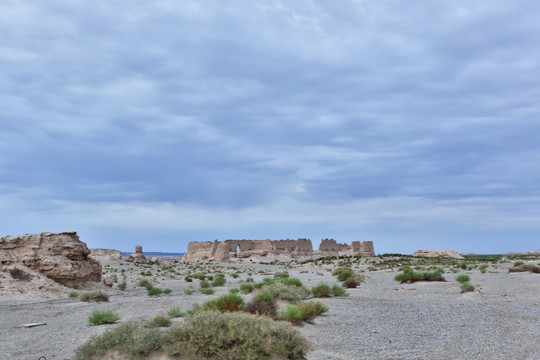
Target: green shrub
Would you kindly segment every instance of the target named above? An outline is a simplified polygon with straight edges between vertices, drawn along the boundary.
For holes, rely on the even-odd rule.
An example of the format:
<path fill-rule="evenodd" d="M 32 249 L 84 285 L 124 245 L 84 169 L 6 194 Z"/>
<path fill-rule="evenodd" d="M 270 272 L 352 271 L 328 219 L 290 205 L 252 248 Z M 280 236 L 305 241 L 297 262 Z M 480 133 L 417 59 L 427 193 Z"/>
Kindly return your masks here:
<path fill-rule="evenodd" d="M 459 268 L 463 269 L 464 270 L 468 269 L 467 268 L 467 264 L 464 262 L 463 262 L 459 264 Z"/>
<path fill-rule="evenodd" d="M 167 332 L 167 339 L 173 354 L 182 354 L 191 359 L 226 359 L 233 360 L 256 359 L 269 359 L 273 354 L 288 359 L 303 359 L 310 346 L 300 332 L 285 323 L 275 322 L 268 318 L 244 313 L 219 313 L 202 311 L 195 314 L 182 325 L 171 327 Z"/>
<path fill-rule="evenodd" d="M 540 267 L 536 266 L 533 264 L 526 264 L 518 261 L 514 267 L 509 269 L 509 272 L 525 272 L 527 271 L 533 273 L 540 273 Z"/>
<path fill-rule="evenodd" d="M 168 288 L 164 288 L 166 289 L 163 289 L 163 293 L 165 294 L 169 294 L 173 291 L 172 290 Z"/>
<path fill-rule="evenodd" d="M 205 295 L 210 295 L 214 294 L 214 290 L 211 288 L 202 288 L 198 291 L 201 293 Z"/>
<path fill-rule="evenodd" d="M 198 279 L 202 281 L 203 280 L 205 280 L 206 276 L 207 275 L 203 272 L 198 272 L 200 273 L 196 273 L 191 276 L 193 278 Z"/>
<path fill-rule="evenodd" d="M 314 296 L 317 297 L 329 297 L 331 293 L 331 287 L 327 284 L 322 283 L 318 285 L 313 287 L 312 287 L 311 291 Z"/>
<path fill-rule="evenodd" d="M 148 296 L 155 296 L 159 295 L 163 293 L 163 289 L 159 288 L 151 287 L 153 288 L 148 289 L 147 292 Z"/>
<path fill-rule="evenodd" d="M 71 292 L 67 295 L 71 298 L 74 298 L 79 297 L 80 294 L 78 292 L 74 291 Z"/>
<path fill-rule="evenodd" d="M 142 280 L 140 280 L 138 284 L 141 287 L 145 287 L 147 290 L 153 287 L 153 286 L 148 280 L 144 279 Z"/>
<path fill-rule="evenodd" d="M 153 327 L 166 327 L 170 326 L 172 322 L 170 318 L 168 316 L 161 314 L 159 314 L 149 320 L 149 325 Z"/>
<path fill-rule="evenodd" d="M 184 316 L 184 314 L 178 306 L 175 306 L 168 310 L 168 315 L 174 318 L 180 317 Z"/>
<path fill-rule="evenodd" d="M 238 294 L 240 291 L 240 289 L 238 288 L 231 288 L 227 291 L 231 294 Z"/>
<path fill-rule="evenodd" d="M 126 289 L 127 285 L 126 281 L 124 279 L 119 285 L 118 283 L 118 288 L 123 291 Z"/>
<path fill-rule="evenodd" d="M 337 284 L 333 284 L 332 287 L 331 292 L 333 296 L 339 296 L 344 297 L 349 295 L 349 294 L 345 289 L 345 288 Z"/>
<path fill-rule="evenodd" d="M 282 310 L 281 314 L 282 318 L 290 322 L 297 324 L 301 321 L 309 321 L 322 313 L 327 312 L 328 308 L 327 306 L 318 301 L 311 301 L 309 302 L 296 304 L 287 304 Z"/>
<path fill-rule="evenodd" d="M 254 281 L 255 280 L 251 277 L 247 277 L 246 280 L 247 283 L 253 283 Z M 248 273 L 249 276 L 251 276 L 251 273 Z"/>
<path fill-rule="evenodd" d="M 109 350 L 115 350 L 120 352 L 125 355 L 130 359 L 145 359 L 151 351 L 161 349 L 165 342 L 165 337 L 160 330 L 153 328 L 144 328 L 134 322 L 130 322 L 120 325 L 114 329 L 111 329 L 98 336 L 94 336 L 84 344 L 76 350 L 75 360 L 88 360 L 92 359 L 103 358 Z"/>
<path fill-rule="evenodd" d="M 278 278 L 285 279 L 289 277 L 289 273 L 287 272 L 277 272 L 274 274 L 274 278 Z"/>
<path fill-rule="evenodd" d="M 81 294 L 80 296 L 80 300 L 84 302 L 108 302 L 109 300 L 109 295 L 103 292 L 99 291 L 92 291 L 90 292 L 86 292 Z"/>
<path fill-rule="evenodd" d="M 94 310 L 88 319 L 90 324 L 93 325 L 108 324 L 112 324 L 118 321 L 120 318 L 119 314 L 117 312 L 110 310 Z"/>
<path fill-rule="evenodd" d="M 189 289 L 185 289 L 184 292 L 185 295 L 192 295 L 194 291 L 193 288 L 187 288 Z"/>
<path fill-rule="evenodd" d="M 353 277 L 356 275 L 354 271 L 352 269 L 344 267 L 339 267 L 333 271 L 332 275 L 337 276 L 338 280 L 340 281 L 344 281 L 348 278 Z"/>
<path fill-rule="evenodd" d="M 200 288 L 210 288 L 211 286 L 209 282 L 205 280 L 202 280 L 200 283 Z"/>
<path fill-rule="evenodd" d="M 470 278 L 470 276 L 466 274 L 461 274 L 455 277 L 456 281 L 461 282 L 459 283 L 464 283 L 469 282 Z"/>
<path fill-rule="evenodd" d="M 212 287 L 215 287 L 222 286 L 226 283 L 226 279 L 223 277 L 218 277 L 211 283 Z"/>
<path fill-rule="evenodd" d="M 304 287 L 294 287 L 285 285 L 281 283 L 276 283 L 262 288 L 255 293 L 256 298 L 261 293 L 265 292 L 269 294 L 272 298 L 292 302 L 297 302 L 306 298 L 310 295 L 310 290 Z"/>
<path fill-rule="evenodd" d="M 219 297 L 215 299 L 208 301 L 202 305 L 202 309 L 207 310 L 213 310 L 211 309 L 217 310 L 221 312 L 227 311 L 232 312 L 241 310 L 244 306 L 244 301 L 242 296 L 235 294 L 227 294 Z"/>
<path fill-rule="evenodd" d="M 410 283 L 418 281 L 445 281 L 444 277 L 442 276 L 443 270 L 437 269 L 432 272 L 415 272 L 410 268 L 404 268 L 402 273 L 395 276 L 395 280 L 401 283 L 405 282 Z"/>
<path fill-rule="evenodd" d="M 244 283 L 240 285 L 240 291 L 245 294 L 251 293 L 254 289 L 254 285 L 250 283 Z"/>
<path fill-rule="evenodd" d="M 184 279 L 186 282 L 191 282 L 194 280 L 188 275 L 186 275 Z"/>
<path fill-rule="evenodd" d="M 232 272 L 231 277 L 235 278 L 235 279 L 239 277 L 239 274 L 237 273 L 233 273 Z"/>
<path fill-rule="evenodd" d="M 467 282 L 462 282 L 461 285 L 461 291 L 462 293 L 467 292 L 471 292 L 475 290 L 475 287 L 469 283 Z"/>
<path fill-rule="evenodd" d="M 288 286 L 295 286 L 299 287 L 303 286 L 303 285 L 300 280 L 301 279 L 295 278 L 283 278 L 280 282 Z"/>

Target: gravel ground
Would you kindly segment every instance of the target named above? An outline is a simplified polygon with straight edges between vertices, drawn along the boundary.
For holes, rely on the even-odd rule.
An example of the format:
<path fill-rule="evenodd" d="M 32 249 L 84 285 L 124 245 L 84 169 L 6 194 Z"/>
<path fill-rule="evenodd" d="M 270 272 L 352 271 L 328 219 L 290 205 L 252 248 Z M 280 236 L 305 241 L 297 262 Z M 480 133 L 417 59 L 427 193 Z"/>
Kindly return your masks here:
<path fill-rule="evenodd" d="M 366 282 L 357 289 L 351 289 L 349 297 L 322 299 L 329 307 L 329 312 L 315 319 L 314 324 L 306 324 L 299 328 L 314 346 L 307 358 L 311 360 L 329 359 L 540 359 L 540 274 L 508 273 L 504 268 L 494 273 L 469 272 L 472 283 L 477 286 L 476 292 L 461 294 L 458 283 L 453 280 L 455 274 L 446 274 L 447 282 L 426 282 L 400 285 L 393 280 L 395 273 L 384 271 L 368 272 Z M 129 276 L 127 292 L 113 291 L 109 303 L 86 303 L 70 298 L 51 300 L 15 300 L 0 298 L 0 360 L 35 360 L 44 355 L 46 360 L 71 358 L 76 348 L 95 334 L 100 334 L 112 325 L 89 326 L 87 317 L 95 309 L 116 309 L 124 321 L 150 317 L 176 306 L 186 310 L 209 299 L 227 292 L 228 287 L 238 286 L 238 281 L 248 276 L 244 273 L 236 280 L 227 275 L 227 286 L 218 288 L 214 297 L 196 294 L 183 296 L 183 290 L 191 285 L 197 289 L 198 282 L 187 283 L 182 279 L 160 281 L 158 286 L 172 288 L 173 294 L 154 297 L 147 296 L 145 290 L 133 286 L 137 277 L 135 273 Z M 289 271 L 291 276 L 299 277 L 308 287 L 323 282 L 332 283 L 336 280 L 326 270 L 304 266 Z M 266 275 L 256 273 L 260 269 L 272 272 L 282 270 L 277 266 L 248 264 L 243 266 L 252 269 L 256 282 Z M 19 324 L 44 321 L 48 325 L 31 328 L 14 328 Z"/>

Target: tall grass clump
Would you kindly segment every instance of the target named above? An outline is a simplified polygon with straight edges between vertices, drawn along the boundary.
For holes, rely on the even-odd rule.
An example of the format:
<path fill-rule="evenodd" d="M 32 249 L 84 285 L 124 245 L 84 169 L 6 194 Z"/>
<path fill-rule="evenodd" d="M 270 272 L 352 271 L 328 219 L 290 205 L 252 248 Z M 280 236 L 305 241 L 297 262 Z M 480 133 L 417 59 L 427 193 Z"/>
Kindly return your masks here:
<path fill-rule="evenodd" d="M 169 316 L 163 314 L 159 314 L 149 320 L 148 324 L 153 327 L 168 327 L 170 326 L 172 322 Z"/>
<path fill-rule="evenodd" d="M 168 311 L 168 315 L 174 318 L 180 317 L 184 316 L 184 314 L 178 306 L 174 306 Z"/>
<path fill-rule="evenodd" d="M 456 281 L 459 281 L 457 282 L 462 283 L 469 282 L 470 278 L 470 276 L 466 274 L 461 274 L 455 277 Z"/>
<path fill-rule="evenodd" d="M 509 269 L 509 272 L 528 272 L 526 271 L 533 273 L 540 273 L 540 267 L 533 264 L 526 264 L 522 262 L 515 262 L 514 267 Z"/>
<path fill-rule="evenodd" d="M 475 287 L 471 284 L 468 282 L 464 282 L 460 284 L 461 291 L 462 293 L 469 292 L 471 292 L 475 290 Z"/>
<path fill-rule="evenodd" d="M 120 320 L 120 317 L 118 313 L 114 311 L 110 310 L 94 310 L 88 319 L 90 324 L 93 325 L 108 324 L 112 324 Z"/>
<path fill-rule="evenodd" d="M 71 291 L 68 296 L 71 298 L 74 298 L 79 297 L 80 294 L 79 293 L 75 291 Z"/>
<path fill-rule="evenodd" d="M 229 311 L 230 312 L 240 311 L 244 306 L 244 301 L 242 296 L 235 294 L 227 294 L 219 297 L 215 299 L 208 301 L 201 306 L 202 309 L 207 310 L 217 310 L 221 312 Z"/>
<path fill-rule="evenodd" d="M 314 296 L 317 297 L 330 297 L 331 291 L 331 287 L 327 284 L 322 283 L 318 285 L 313 287 L 312 287 L 311 291 Z"/>
<path fill-rule="evenodd" d="M 297 324 L 301 321 L 309 321 L 321 314 L 328 311 L 328 307 L 320 302 L 318 301 L 312 301 L 303 303 L 295 304 L 287 304 L 282 308 L 281 315 L 283 319 L 295 324 Z"/>

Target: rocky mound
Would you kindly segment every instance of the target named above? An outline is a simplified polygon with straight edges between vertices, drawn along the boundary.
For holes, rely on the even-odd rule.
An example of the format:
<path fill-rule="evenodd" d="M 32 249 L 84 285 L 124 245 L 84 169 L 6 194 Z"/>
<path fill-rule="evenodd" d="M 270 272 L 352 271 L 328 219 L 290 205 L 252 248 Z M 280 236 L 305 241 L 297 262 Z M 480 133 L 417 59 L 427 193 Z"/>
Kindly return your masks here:
<path fill-rule="evenodd" d="M 454 250 L 444 249 L 439 249 L 435 250 L 418 250 L 414 252 L 413 256 L 422 257 L 441 257 L 450 258 L 461 259 L 463 258 L 458 252 Z"/>
<path fill-rule="evenodd" d="M 60 291 L 65 286 L 73 288 L 95 288 L 101 280 L 102 266 L 100 262 L 90 257 L 90 251 L 84 242 L 80 241 L 76 232 L 65 232 L 61 233 L 49 233 L 29 234 L 0 237 L 0 270 L 2 281 L 1 294 L 24 293 L 25 289 L 42 290 L 46 293 L 52 291 Z"/>
<path fill-rule="evenodd" d="M 122 259 L 122 255 L 121 251 L 112 249 L 103 249 L 100 248 L 96 249 L 91 249 L 91 257 L 92 257 L 99 261 L 107 261 L 120 260 Z"/>

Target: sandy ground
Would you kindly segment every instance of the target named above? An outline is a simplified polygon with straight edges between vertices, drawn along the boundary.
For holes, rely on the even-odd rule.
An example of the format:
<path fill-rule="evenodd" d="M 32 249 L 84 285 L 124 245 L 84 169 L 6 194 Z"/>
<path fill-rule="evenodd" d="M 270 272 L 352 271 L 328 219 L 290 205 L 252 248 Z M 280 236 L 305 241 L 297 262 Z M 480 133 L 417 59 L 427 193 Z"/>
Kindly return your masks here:
<path fill-rule="evenodd" d="M 397 271 L 390 270 L 366 271 L 366 282 L 356 289 L 351 289 L 349 297 L 321 299 L 330 308 L 329 312 L 317 318 L 313 323 L 299 327 L 314 347 L 307 359 L 536 359 L 540 359 L 540 274 L 506 272 L 508 264 L 483 274 L 476 270 L 467 271 L 477 288 L 474 292 L 461 294 L 453 273 L 444 274 L 448 282 L 422 282 L 411 284 L 399 284 L 393 279 Z M 236 280 L 227 274 L 227 285 L 217 288 L 214 295 L 203 295 L 196 292 L 186 296 L 183 291 L 190 287 L 199 288 L 198 279 L 189 284 L 183 279 L 187 269 L 185 265 L 178 265 L 176 279 L 165 279 L 157 274 L 157 267 L 149 268 L 155 276 L 147 277 L 160 287 L 173 289 L 172 294 L 149 297 L 144 289 L 136 286 L 141 270 L 126 262 L 115 261 L 106 263 L 119 274 L 123 268 L 127 275 L 127 289 L 123 292 L 114 288 L 109 290 L 110 301 L 103 303 L 86 303 L 64 295 L 57 299 L 20 300 L 4 297 L 0 298 L 0 360 L 37 360 L 43 356 L 47 360 L 72 358 L 77 348 L 95 334 L 99 334 L 115 325 L 89 326 L 87 317 L 94 309 L 114 309 L 121 315 L 121 322 L 149 317 L 166 312 L 173 306 L 178 306 L 183 310 L 225 293 L 247 278 L 249 271 L 256 282 L 278 271 L 284 271 L 283 266 L 251 264 L 224 264 L 219 269 L 228 274 L 236 271 L 241 275 Z M 321 282 L 335 283 L 336 279 L 331 274 L 331 266 L 301 265 L 287 270 L 291 276 L 299 277 L 306 286 L 310 287 Z M 29 328 L 16 328 L 18 324 L 44 322 L 48 325 Z M 367 270 L 367 265 L 360 265 L 357 271 Z M 173 320 L 181 322 L 182 318 Z"/>

